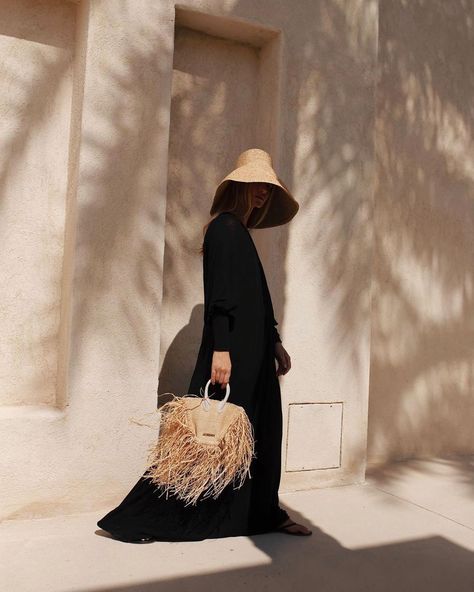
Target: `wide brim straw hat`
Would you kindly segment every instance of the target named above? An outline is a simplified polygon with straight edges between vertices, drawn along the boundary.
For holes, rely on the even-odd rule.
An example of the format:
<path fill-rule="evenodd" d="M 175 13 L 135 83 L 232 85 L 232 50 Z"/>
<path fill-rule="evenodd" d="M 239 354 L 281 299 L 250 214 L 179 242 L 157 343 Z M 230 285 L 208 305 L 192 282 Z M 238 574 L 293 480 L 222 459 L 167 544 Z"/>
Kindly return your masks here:
<path fill-rule="evenodd" d="M 288 222 L 298 213 L 299 205 L 285 184 L 277 175 L 274 169 L 271 156 L 264 150 L 257 148 L 251 148 L 243 152 L 238 156 L 235 167 L 218 185 L 215 193 L 210 211 L 211 216 L 220 211 L 221 200 L 230 181 L 245 182 L 260 182 L 269 183 L 273 185 L 265 215 L 259 220 L 261 213 L 258 208 L 254 208 L 247 221 L 248 226 L 254 228 L 265 228 L 278 226 Z"/>

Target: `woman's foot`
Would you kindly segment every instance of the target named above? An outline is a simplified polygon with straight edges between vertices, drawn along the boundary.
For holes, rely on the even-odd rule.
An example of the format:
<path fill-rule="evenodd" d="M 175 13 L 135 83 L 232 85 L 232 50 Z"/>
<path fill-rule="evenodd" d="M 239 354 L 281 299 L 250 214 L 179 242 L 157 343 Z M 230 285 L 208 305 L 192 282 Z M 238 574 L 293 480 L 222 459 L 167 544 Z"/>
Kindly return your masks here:
<path fill-rule="evenodd" d="M 300 536 L 308 536 L 312 534 L 312 531 L 307 528 L 303 525 L 299 524 L 289 518 L 283 522 L 280 526 L 275 529 L 276 531 L 281 532 L 288 534 Z"/>

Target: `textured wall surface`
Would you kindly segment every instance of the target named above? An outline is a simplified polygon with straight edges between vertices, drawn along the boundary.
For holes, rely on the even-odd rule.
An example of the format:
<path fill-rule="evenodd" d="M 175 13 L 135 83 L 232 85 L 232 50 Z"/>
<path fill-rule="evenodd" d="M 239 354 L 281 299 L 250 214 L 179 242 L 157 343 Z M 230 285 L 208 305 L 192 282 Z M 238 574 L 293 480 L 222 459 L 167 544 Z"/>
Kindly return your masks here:
<path fill-rule="evenodd" d="M 368 453 L 371 464 L 396 459 L 456 453 L 467 454 L 474 450 L 474 431 L 471 426 L 474 415 L 474 121 L 474 74 L 472 66 L 474 39 L 472 3 L 430 3 L 428 13 L 423 3 L 384 1 L 380 3 L 379 57 L 380 79 L 377 90 L 377 185 L 375 199 L 372 327 Z"/>
<path fill-rule="evenodd" d="M 147 446 L 154 432 L 129 422 L 129 418 L 155 409 L 158 370 L 164 227 L 173 30 L 173 6 L 151 2 L 112 2 L 65 4 L 76 11 L 73 98 L 66 97 L 71 123 L 68 170 L 55 171 L 55 162 L 48 163 L 47 171 L 67 177 L 67 186 L 62 197 L 67 212 L 62 277 L 60 352 L 56 405 L 0 406 L 1 473 L 0 502 L 2 517 L 27 517 L 69 513 L 106 505 L 130 484 L 144 467 Z M 38 2 L 25 3 L 29 25 L 37 30 L 43 44 L 57 45 L 56 35 L 47 36 L 38 14 Z M 65 151 L 63 137 L 60 145 L 37 146 L 36 158 L 41 158 L 42 150 Z M 8 27 L 2 18 L 2 34 L 8 37 L 23 34 Z M 52 72 L 43 64 L 46 90 Z M 9 154 L 13 163 L 22 167 L 21 155 Z M 51 13 L 62 2 L 50 2 Z M 46 10 L 49 2 L 39 4 Z M 38 93 L 38 85 L 29 92 Z"/>
<path fill-rule="evenodd" d="M 418 453 L 473 450 L 466 419 L 472 411 L 472 182 L 472 82 L 465 56 L 472 55 L 472 34 L 455 8 L 429 9 L 437 35 L 427 30 L 425 9 L 403 2 L 380 2 L 373 0 L 279 2 L 275 0 L 191 0 L 184 10 L 171 1 L 113 0 L 70 2 L 25 0 L 1 11 L 2 83 L 2 219 L 3 329 L 0 407 L 0 505 L 3 518 L 42 516 L 105 508 L 119 501 L 142 473 L 153 432 L 128 421 L 156 408 L 157 393 L 186 389 L 202 331 L 201 238 L 215 186 L 233 166 L 239 152 L 255 145 L 271 151 L 276 169 L 300 203 L 300 212 L 287 226 L 251 231 L 265 267 L 284 346 L 292 358 L 292 370 L 281 379 L 284 421 L 282 492 L 363 481 L 368 449 L 370 462 Z"/>
<path fill-rule="evenodd" d="M 162 315 L 161 354 L 159 392 L 186 393 L 195 363 L 202 331 L 203 313 L 202 257 L 198 252 L 201 245 L 204 225 L 207 221 L 213 185 L 226 165 L 228 156 L 238 153 L 242 147 L 254 146 L 258 111 L 258 82 L 259 50 L 249 45 L 218 37 L 177 25 L 174 48 L 167 200 L 166 232 Z"/>
<path fill-rule="evenodd" d="M 1 237 L 0 264 L 2 289 L 0 327 L 1 337 L 0 354 L 0 405 L 56 404 L 56 383 L 57 377 L 62 265 L 64 242 L 69 136 L 71 106 L 75 19 L 75 7 L 67 3 L 34 3 L 22 1 L 13 4 L 4 2 L 0 7 L 0 78 L 2 91 L 0 95 L 0 158 L 1 200 L 0 233 Z"/>
<path fill-rule="evenodd" d="M 374 101 L 377 19 L 377 2 L 316 3 L 310 0 L 297 3 L 195 0 L 184 9 L 167 2 L 105 0 L 100 2 L 67 3 L 67 25 L 75 25 L 75 36 L 62 51 L 75 58 L 61 80 L 62 95 L 44 84 L 55 100 L 58 122 L 48 120 L 56 135 L 45 140 L 33 132 L 37 163 L 50 151 L 58 156 L 43 165 L 44 178 L 53 173 L 60 186 L 58 212 L 64 214 L 64 245 L 58 242 L 49 266 L 60 280 L 59 327 L 47 350 L 39 350 L 29 332 L 30 355 L 56 350 L 57 364 L 40 386 L 50 394 L 38 405 L 30 392 L 0 407 L 2 459 L 2 515 L 10 518 L 51 515 L 107 507 L 118 501 L 142 473 L 153 431 L 128 421 L 156 407 L 157 393 L 183 391 L 189 381 L 202 330 L 202 263 L 198 253 L 215 185 L 233 166 L 239 151 L 256 145 L 271 152 L 278 173 L 293 191 L 302 208 L 290 225 L 252 232 L 267 273 L 281 335 L 294 367 L 281 381 L 285 430 L 281 454 L 296 459 L 302 443 L 295 439 L 287 452 L 289 406 L 302 406 L 290 426 L 294 433 L 311 430 L 313 409 L 340 409 L 339 416 L 324 424 L 330 435 L 323 448 L 311 439 L 311 470 L 306 470 L 307 460 L 282 472 L 282 491 L 362 481 L 365 473 L 370 335 L 371 209 L 373 191 Z M 61 2 L 40 3 L 51 16 L 46 33 L 34 1 L 22 4 L 32 31 L 41 31 L 43 44 L 56 46 L 55 13 Z M 24 33 L 4 27 L 5 44 Z M 14 366 L 4 374 L 8 386 L 17 380 Z M 20 153 L 9 158 L 17 166 L 26 166 Z M 37 287 L 42 297 L 49 292 L 41 282 Z M 45 217 L 44 204 L 37 202 L 37 210 Z M 46 82 L 55 76 L 45 68 Z M 42 196 L 31 181 L 37 200 Z"/>

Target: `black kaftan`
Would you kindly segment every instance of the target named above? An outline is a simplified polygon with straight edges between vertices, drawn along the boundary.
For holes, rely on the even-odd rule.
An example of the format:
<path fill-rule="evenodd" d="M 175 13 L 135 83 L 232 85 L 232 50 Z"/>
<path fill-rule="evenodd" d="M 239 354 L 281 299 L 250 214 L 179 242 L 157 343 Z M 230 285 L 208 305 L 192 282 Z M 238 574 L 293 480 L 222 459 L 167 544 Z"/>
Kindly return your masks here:
<path fill-rule="evenodd" d="M 203 274 L 204 296 L 204 323 L 201 342 L 188 393 L 201 394 L 210 377 L 213 351 L 229 351 L 231 359 L 230 393 L 229 402 L 243 406 L 254 428 L 256 456 L 250 467 L 251 478 L 247 477 L 242 487 L 235 490 L 231 482 L 216 500 L 208 498 L 187 506 L 173 495 L 160 492 L 144 474 L 120 504 L 96 523 L 99 527 L 121 538 L 136 538 L 148 536 L 165 541 L 202 540 L 208 538 L 258 534 L 270 531 L 287 519 L 289 515 L 279 505 L 278 493 L 281 467 L 282 418 L 280 386 L 276 372 L 274 349 L 276 341 L 280 341 L 265 275 L 258 253 L 248 229 L 232 212 L 222 212 L 209 223 L 204 239 Z M 221 399 L 226 391 L 217 384 L 209 387 L 209 394 L 214 393 L 213 398 Z"/>

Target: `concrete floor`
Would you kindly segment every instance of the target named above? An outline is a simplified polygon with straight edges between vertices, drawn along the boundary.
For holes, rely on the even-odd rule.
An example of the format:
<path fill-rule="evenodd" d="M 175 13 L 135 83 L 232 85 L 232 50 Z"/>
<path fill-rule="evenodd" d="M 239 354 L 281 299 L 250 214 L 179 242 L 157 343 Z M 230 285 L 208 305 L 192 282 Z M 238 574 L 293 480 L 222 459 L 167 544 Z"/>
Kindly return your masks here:
<path fill-rule="evenodd" d="M 311 537 L 293 537 L 278 533 L 183 543 L 125 544 L 107 537 L 95 524 L 104 511 L 49 519 L 4 522 L 0 525 L 1 543 L 0 591 L 5 592 L 48 592 L 137 591 L 168 590 L 184 592 L 219 591 L 251 591 L 384 592 L 474 592 L 474 456 L 393 463 L 387 467 L 369 470 L 365 484 L 322 489 L 281 495 L 281 503 L 294 518 L 308 525 L 314 531 Z"/>

